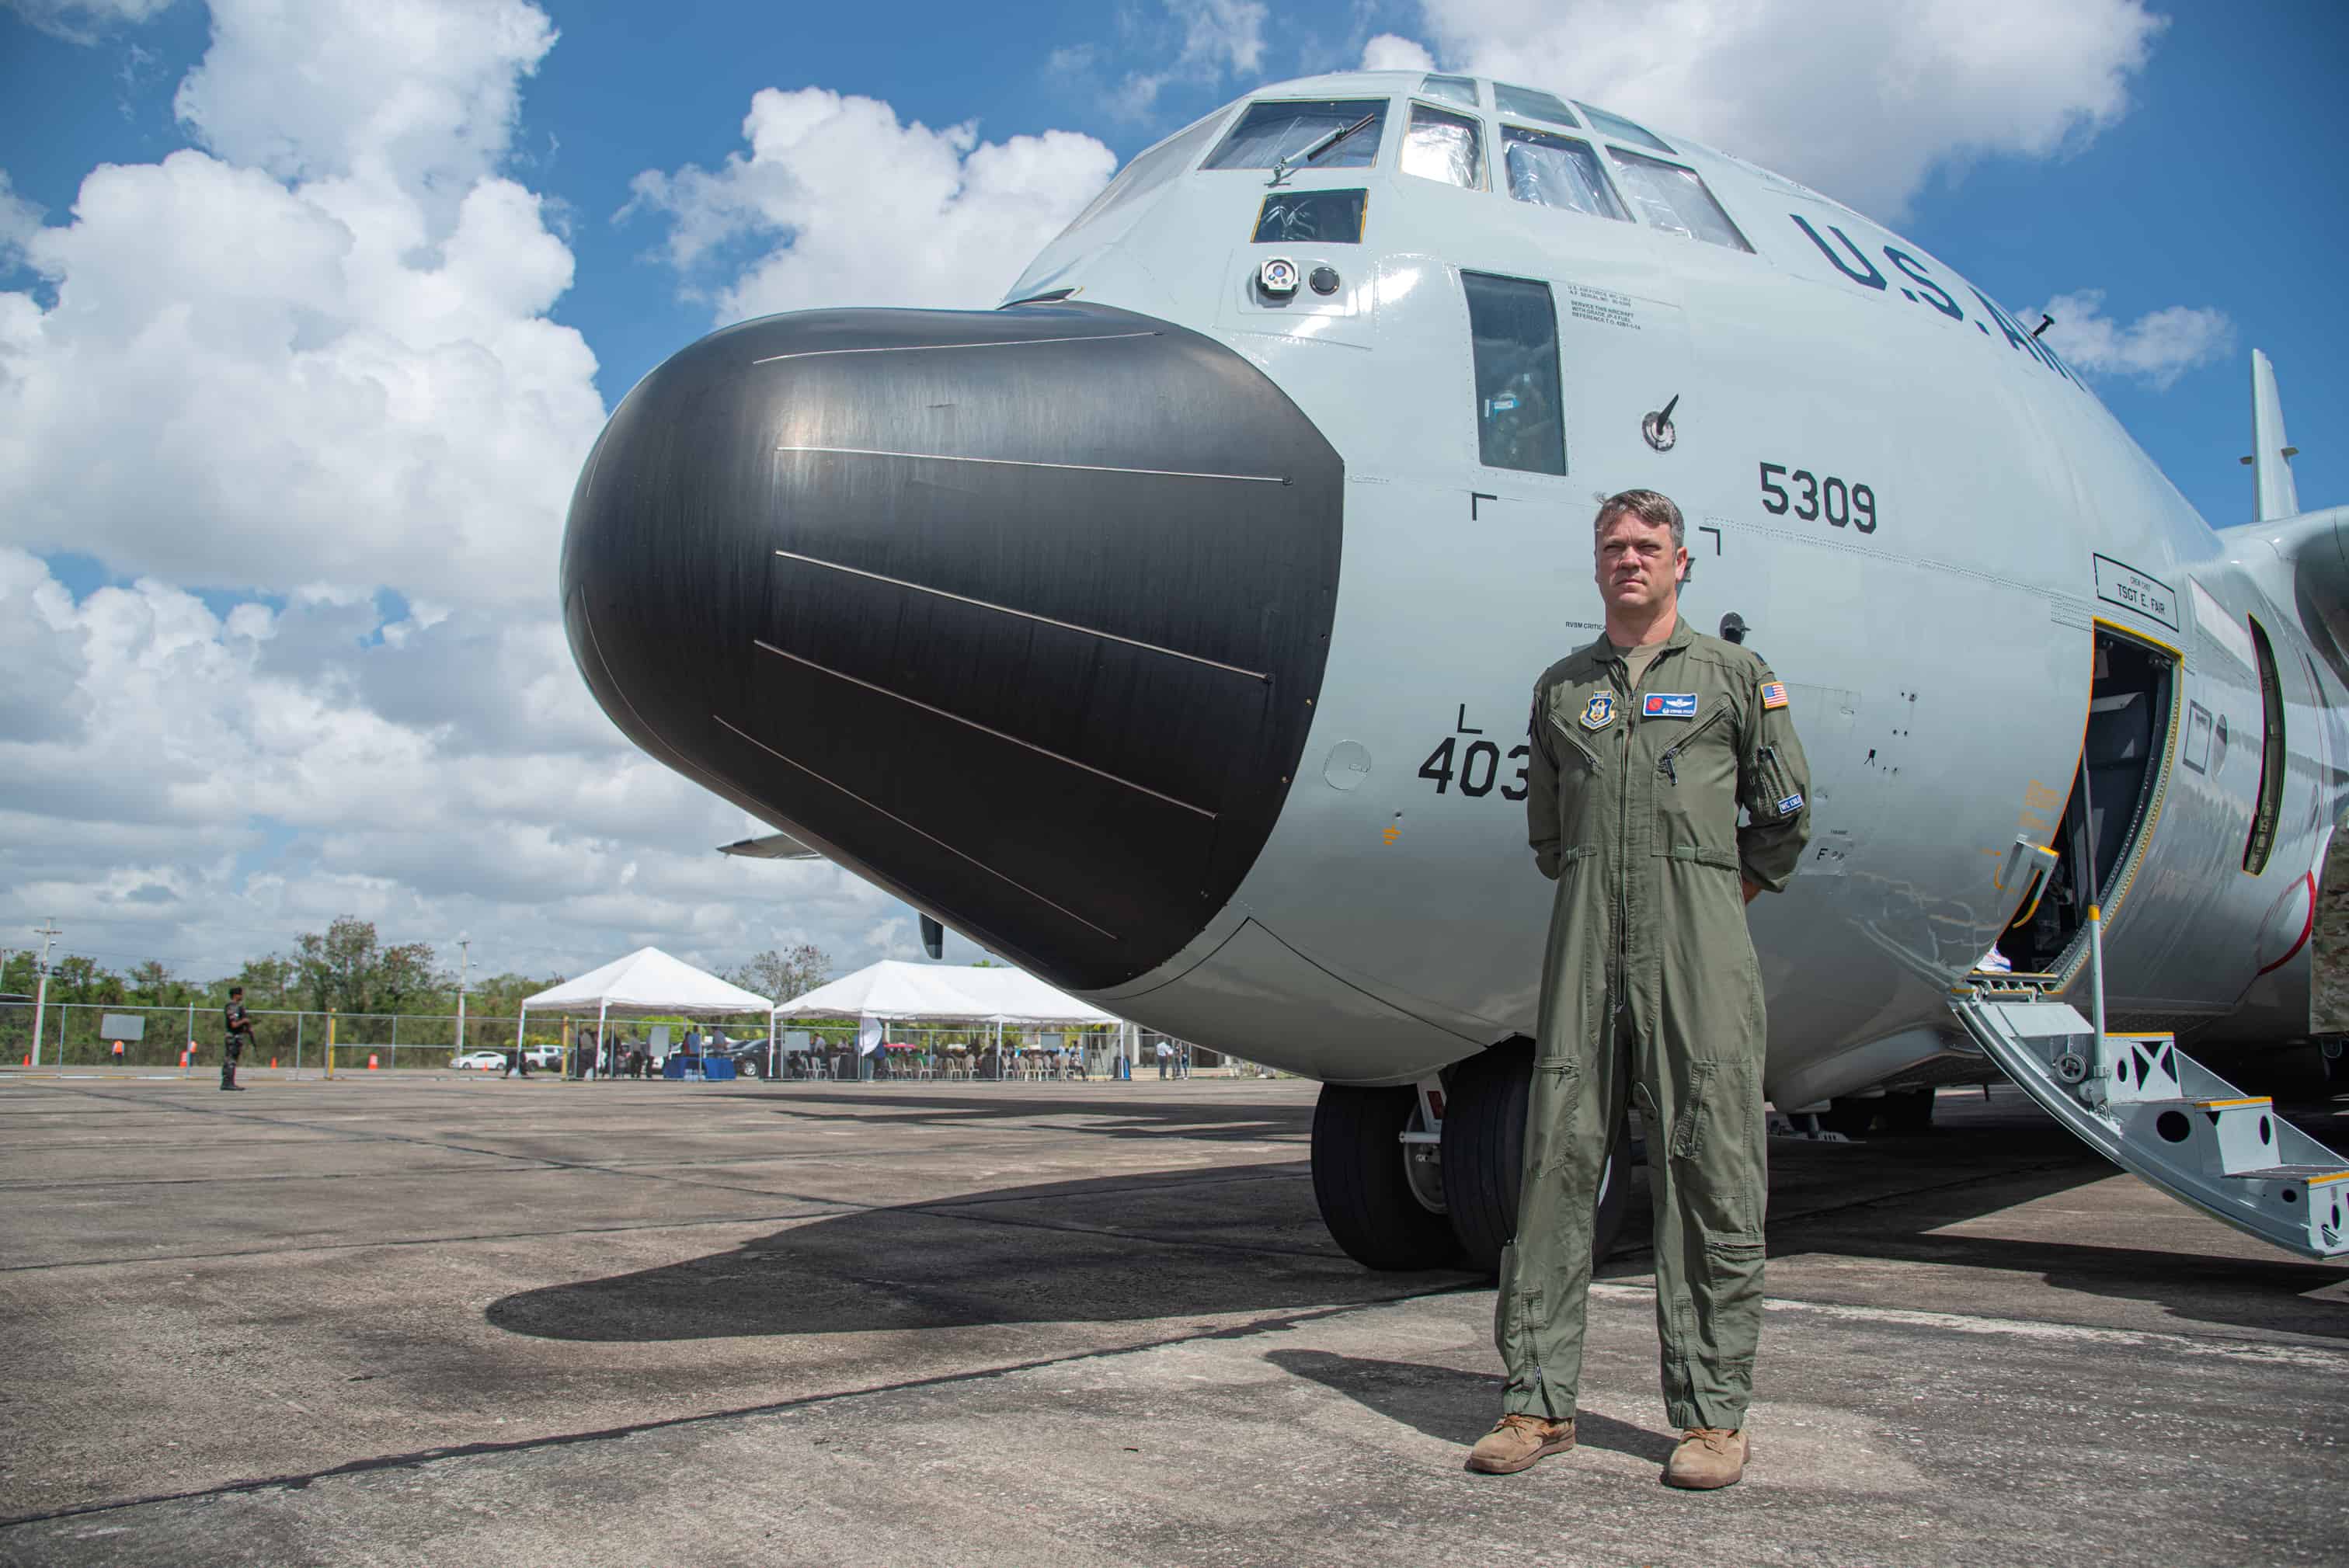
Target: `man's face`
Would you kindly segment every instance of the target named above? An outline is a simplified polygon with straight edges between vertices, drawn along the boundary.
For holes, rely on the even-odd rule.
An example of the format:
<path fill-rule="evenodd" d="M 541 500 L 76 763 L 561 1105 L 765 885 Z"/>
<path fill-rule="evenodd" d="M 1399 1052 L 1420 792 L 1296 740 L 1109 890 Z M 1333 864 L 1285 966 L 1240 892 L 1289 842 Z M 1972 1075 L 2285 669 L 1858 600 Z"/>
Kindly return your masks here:
<path fill-rule="evenodd" d="M 1596 541 L 1596 580 L 1609 611 L 1648 612 L 1675 601 L 1679 580 L 1689 560 L 1686 549 L 1674 546 L 1670 528 L 1651 523 L 1634 512 L 1623 511 L 1611 518 Z"/>

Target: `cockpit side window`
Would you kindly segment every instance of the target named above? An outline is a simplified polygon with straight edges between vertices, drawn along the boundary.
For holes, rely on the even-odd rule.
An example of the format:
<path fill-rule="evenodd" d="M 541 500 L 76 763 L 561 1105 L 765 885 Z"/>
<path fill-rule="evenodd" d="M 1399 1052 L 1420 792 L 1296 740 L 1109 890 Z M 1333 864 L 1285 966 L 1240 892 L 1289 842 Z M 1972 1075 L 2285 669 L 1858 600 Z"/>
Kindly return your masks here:
<path fill-rule="evenodd" d="M 1484 188 L 1484 169 L 1481 122 L 1474 117 L 1460 115 L 1414 102 L 1400 160 L 1400 167 L 1403 173 L 1445 181 L 1472 190 Z"/>
<path fill-rule="evenodd" d="M 1694 170 L 1610 146 L 1609 150 L 1626 193 L 1653 227 L 1749 253 L 1753 249 Z"/>
<path fill-rule="evenodd" d="M 1473 77 L 1435 74 L 1431 74 L 1423 77 L 1420 90 L 1427 96 L 1444 99 L 1473 109 L 1478 107 L 1476 81 Z"/>
<path fill-rule="evenodd" d="M 1562 476 L 1568 472 L 1560 387 L 1560 363 L 1554 303 L 1547 283 L 1465 272 L 1462 273 L 1471 324 L 1480 460 L 1486 466 Z"/>
<path fill-rule="evenodd" d="M 1579 123 L 1562 100 L 1548 93 L 1495 82 L 1494 86 L 1495 107 L 1500 113 L 1572 129 L 1580 129 Z"/>
<path fill-rule="evenodd" d="M 1374 163 L 1388 105 L 1385 99 L 1264 101 L 1251 104 L 1230 132 L 1202 166 L 1204 170 L 1268 169 L 1284 160 L 1295 166 L 1323 139 L 1341 133 L 1368 116 L 1373 123 L 1331 145 L 1310 167 L 1327 169 L 1370 167 Z"/>
<path fill-rule="evenodd" d="M 1588 141 L 1505 124 L 1502 128 L 1504 170 L 1510 197 L 1520 201 L 1628 222 L 1630 216 L 1606 181 L 1595 150 Z"/>
<path fill-rule="evenodd" d="M 1587 119 L 1592 128 L 1617 139 L 1668 155 L 1675 150 L 1640 126 L 1623 118 L 1578 101 L 1577 106 Z"/>
<path fill-rule="evenodd" d="M 1214 129 L 1223 111 L 1217 111 L 1166 139 L 1137 156 L 1063 231 L 1063 235 L 1075 232 L 1111 207 L 1145 194 L 1185 172 Z"/>

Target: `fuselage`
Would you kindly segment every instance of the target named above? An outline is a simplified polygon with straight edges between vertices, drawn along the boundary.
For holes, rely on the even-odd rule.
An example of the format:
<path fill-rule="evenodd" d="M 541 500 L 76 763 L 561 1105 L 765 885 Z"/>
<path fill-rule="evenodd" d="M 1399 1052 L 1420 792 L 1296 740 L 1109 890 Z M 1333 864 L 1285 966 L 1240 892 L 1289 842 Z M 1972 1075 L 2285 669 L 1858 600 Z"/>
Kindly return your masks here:
<path fill-rule="evenodd" d="M 1535 675 L 1600 632 L 1588 527 L 1598 498 L 1637 486 L 1672 495 L 1691 523 L 1683 616 L 1702 633 L 1735 627 L 1790 686 L 1813 776 L 1813 843 L 1793 888 L 1752 910 L 1771 1016 L 1771 1091 L 1791 1104 L 1874 1084 L 1949 1046 L 1946 995 L 2043 886 L 2083 771 L 2132 784 L 2076 820 L 2111 843 L 2074 892 L 2106 916 L 2106 989 L 2116 1028 L 2141 1020 L 2223 1041 L 2304 1037 L 2314 875 L 2343 800 L 2342 678 L 2269 563 L 2212 531 L 2058 356 L 1944 262 L 1811 191 L 1673 135 L 1491 84 L 1379 72 L 1268 87 L 1141 155 L 1008 292 L 991 367 L 1050 360 L 1055 403 L 1012 368 L 973 382 L 960 315 L 864 341 L 848 325 L 745 326 L 746 402 L 720 411 L 732 361 L 616 412 L 598 459 L 651 463 L 625 505 L 584 475 L 564 563 L 574 644 L 607 710 L 647 748 L 947 921 L 1124 1016 L 1236 1054 L 1338 1082 L 1405 1082 L 1532 1029 L 1548 891 L 1527 855 L 1519 774 Z M 608 583 L 695 573 L 743 608 L 710 642 L 704 680 L 639 678 L 596 642 L 626 597 Z M 732 428 L 734 480 L 698 490 L 691 525 L 645 522 L 677 450 L 636 428 L 695 417 Z M 968 796 L 895 797 L 843 774 L 871 762 L 873 777 L 1063 767 L 1070 793 L 971 811 Z M 1342 139 L 1322 160 L 1250 158 L 1243 131 L 1275 150 L 1278 104 L 1319 105 Z M 701 552 L 675 566 L 635 545 L 601 567 L 602 542 L 632 526 Z M 2058 988 L 2078 984 L 2085 945 L 2060 934 L 2043 955 Z M 854 354 L 886 358 L 898 382 L 825 382 Z M 830 762 L 793 750 L 817 726 L 855 734 Z M 947 693 L 921 670 L 1000 661 Z M 1175 370 L 1112 356 L 1166 353 L 1196 343 Z M 647 614 L 696 601 L 656 583 Z M 844 589 L 871 597 L 825 629 Z M 1086 905 L 1086 874 L 1124 890 Z"/>

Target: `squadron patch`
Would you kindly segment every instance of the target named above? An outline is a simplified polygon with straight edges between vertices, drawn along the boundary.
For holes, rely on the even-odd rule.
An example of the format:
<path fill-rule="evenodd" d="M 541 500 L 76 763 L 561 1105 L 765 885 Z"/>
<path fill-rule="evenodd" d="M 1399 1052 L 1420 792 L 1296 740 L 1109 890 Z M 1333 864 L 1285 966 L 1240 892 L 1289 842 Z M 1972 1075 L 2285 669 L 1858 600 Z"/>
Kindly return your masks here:
<path fill-rule="evenodd" d="M 1782 817 L 1793 814 L 1801 810 L 1805 803 L 1805 797 L 1798 793 L 1780 799 L 1776 804 L 1777 814 Z"/>
<path fill-rule="evenodd" d="M 1786 686 L 1783 683 L 1772 681 L 1762 683 L 1760 687 L 1761 706 L 1765 710 L 1787 707 L 1790 703 Z"/>
<path fill-rule="evenodd" d="M 1694 718 L 1698 710 L 1698 695 L 1693 693 L 1659 693 L 1647 695 L 1643 699 L 1642 717 L 1651 718 Z"/>
<path fill-rule="evenodd" d="M 1586 730 L 1596 731 L 1608 726 L 1614 719 L 1614 698 L 1611 694 L 1600 693 L 1588 699 L 1578 721 Z"/>

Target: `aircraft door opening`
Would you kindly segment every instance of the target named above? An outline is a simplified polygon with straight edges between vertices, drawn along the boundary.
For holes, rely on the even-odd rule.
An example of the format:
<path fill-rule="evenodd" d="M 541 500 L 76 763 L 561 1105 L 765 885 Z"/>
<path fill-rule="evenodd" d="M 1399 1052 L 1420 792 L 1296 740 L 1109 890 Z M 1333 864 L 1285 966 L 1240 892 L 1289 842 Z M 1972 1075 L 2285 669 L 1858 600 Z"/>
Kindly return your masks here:
<path fill-rule="evenodd" d="M 2098 621 L 2093 638 L 2094 670 L 2081 758 L 2054 841 L 2057 861 L 2025 903 L 1997 944 L 2018 975 L 2061 976 L 2085 958 L 2088 907 L 2097 903 L 2109 923 L 2126 895 L 2162 798 L 2171 758 L 2178 660 L 2176 653 Z"/>

